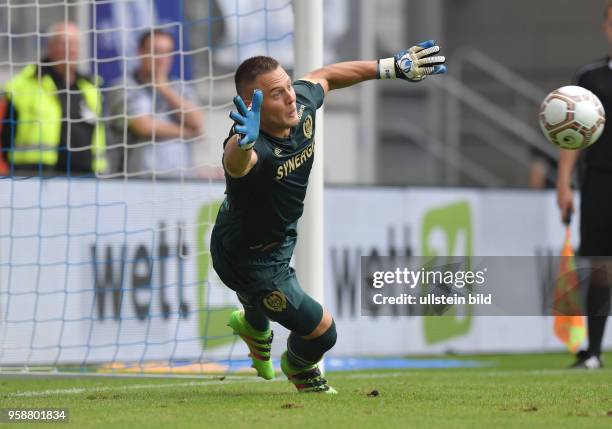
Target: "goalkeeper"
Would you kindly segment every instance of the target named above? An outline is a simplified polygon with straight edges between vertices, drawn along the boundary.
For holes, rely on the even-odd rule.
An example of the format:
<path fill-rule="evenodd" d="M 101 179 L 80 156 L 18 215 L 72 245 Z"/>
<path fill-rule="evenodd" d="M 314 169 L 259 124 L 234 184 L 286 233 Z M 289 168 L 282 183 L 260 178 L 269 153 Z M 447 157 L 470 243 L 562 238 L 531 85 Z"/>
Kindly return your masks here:
<path fill-rule="evenodd" d="M 293 83 L 286 72 L 274 58 L 260 56 L 247 59 L 235 71 L 236 96 L 233 100 L 237 110 L 229 114 L 235 123 L 224 143 L 223 163 L 226 180 L 226 197 L 220 208 L 211 238 L 211 253 L 214 267 L 223 282 L 236 292 L 245 310 L 233 312 L 228 324 L 248 345 L 254 368 L 260 377 L 271 379 L 275 376 L 270 358 L 272 338 L 269 320 L 275 321 L 291 331 L 281 362 L 282 371 L 300 392 L 337 393 L 322 377 L 317 365 L 323 356 L 336 343 L 336 328 L 332 316 L 317 302 L 302 290 L 290 262 L 297 239 L 297 222 L 301 215 L 315 150 L 315 115 L 328 92 L 373 79 L 402 79 L 417 83 L 428 76 L 446 72 L 445 60 L 434 41 L 425 41 L 388 59 L 337 63 L 315 70 Z"/>

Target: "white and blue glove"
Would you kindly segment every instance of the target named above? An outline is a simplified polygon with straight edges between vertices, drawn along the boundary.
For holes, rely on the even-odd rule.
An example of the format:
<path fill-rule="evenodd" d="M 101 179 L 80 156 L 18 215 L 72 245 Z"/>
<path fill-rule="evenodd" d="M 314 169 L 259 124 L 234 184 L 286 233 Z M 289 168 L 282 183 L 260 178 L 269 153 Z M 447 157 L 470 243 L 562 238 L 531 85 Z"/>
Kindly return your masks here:
<path fill-rule="evenodd" d="M 394 57 L 378 60 L 378 79 L 391 79 L 398 78 L 414 82 L 418 82 L 428 77 L 426 76 L 446 73 L 447 69 L 444 64 L 446 60 L 444 56 L 436 55 L 441 49 L 434 40 L 428 40 L 420 43 L 395 55 Z"/>
<path fill-rule="evenodd" d="M 233 101 L 238 111 L 230 111 L 230 117 L 235 123 L 234 128 L 235 132 L 239 134 L 238 144 L 241 150 L 251 150 L 258 138 L 260 125 L 260 111 L 263 98 L 262 90 L 256 89 L 253 94 L 252 103 L 248 109 L 240 96 L 234 97 Z"/>

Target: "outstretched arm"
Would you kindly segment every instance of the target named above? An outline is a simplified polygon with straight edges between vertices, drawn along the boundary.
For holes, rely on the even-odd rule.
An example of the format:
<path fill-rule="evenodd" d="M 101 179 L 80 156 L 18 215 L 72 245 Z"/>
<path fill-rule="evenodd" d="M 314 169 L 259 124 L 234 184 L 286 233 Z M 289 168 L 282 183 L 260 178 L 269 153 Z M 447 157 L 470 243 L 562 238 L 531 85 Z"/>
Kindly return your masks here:
<path fill-rule="evenodd" d="M 420 81 L 430 75 L 446 73 L 445 56 L 436 55 L 441 50 L 432 39 L 418 44 L 389 58 L 376 61 L 355 61 L 332 64 L 308 73 L 303 79 L 321 84 L 326 94 L 331 90 L 338 89 L 354 85 L 361 82 L 373 79 L 389 79 L 398 78 L 414 82 Z"/>
<path fill-rule="evenodd" d="M 248 174 L 258 161 L 257 153 L 252 149 L 259 135 L 260 119 L 260 111 L 263 100 L 263 92 L 258 89 L 254 91 L 251 108 L 247 108 L 244 102 L 240 96 L 235 96 L 234 101 L 237 111 L 230 112 L 230 117 L 235 123 L 234 130 L 237 134 L 231 137 L 224 148 L 223 163 L 226 171 L 232 178 L 239 178 Z"/>
<path fill-rule="evenodd" d="M 303 79 L 319 84 L 323 87 L 325 94 L 332 90 L 348 87 L 359 83 L 365 81 L 377 78 L 377 61 L 351 61 L 349 62 L 344 62 L 328 65 L 307 74 Z"/>

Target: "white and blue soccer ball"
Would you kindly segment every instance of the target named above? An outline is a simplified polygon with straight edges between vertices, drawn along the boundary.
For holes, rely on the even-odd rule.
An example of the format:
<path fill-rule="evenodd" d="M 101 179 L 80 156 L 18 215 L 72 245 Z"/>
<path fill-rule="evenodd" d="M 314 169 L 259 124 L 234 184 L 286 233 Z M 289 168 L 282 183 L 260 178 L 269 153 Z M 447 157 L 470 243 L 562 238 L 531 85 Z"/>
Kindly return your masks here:
<path fill-rule="evenodd" d="M 603 132 L 605 121 L 605 112 L 601 102 L 592 92 L 579 86 L 564 86 L 549 93 L 541 104 L 539 118 L 540 126 L 546 138 L 554 144 L 564 149 L 576 150 L 585 148 L 596 142 Z"/>

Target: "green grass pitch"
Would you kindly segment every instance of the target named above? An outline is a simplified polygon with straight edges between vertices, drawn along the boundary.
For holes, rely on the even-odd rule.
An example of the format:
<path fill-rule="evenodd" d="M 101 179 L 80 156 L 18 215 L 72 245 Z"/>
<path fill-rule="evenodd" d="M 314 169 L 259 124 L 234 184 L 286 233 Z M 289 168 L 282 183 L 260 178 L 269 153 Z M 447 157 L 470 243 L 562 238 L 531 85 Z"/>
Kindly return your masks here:
<path fill-rule="evenodd" d="M 612 428 L 612 369 L 593 371 L 563 369 L 572 360 L 568 354 L 543 354 L 538 355 L 455 356 L 451 358 L 476 360 L 489 364 L 482 368 L 346 372 L 328 373 L 328 380 L 340 392 L 338 396 L 315 395 L 297 395 L 290 384 L 278 376 L 279 381 L 267 382 L 247 377 L 218 379 L 80 378 L 0 377 L 0 408 L 24 408 L 61 407 L 70 409 L 70 427 L 87 428 L 229 428 L 254 427 L 311 428 L 328 427 L 332 428 L 363 427 L 380 429 L 389 427 L 462 428 L 486 427 L 505 428 Z M 37 424 L 0 425 L 10 427 L 41 427 Z M 604 356 L 605 361 L 612 363 L 612 352 Z"/>

